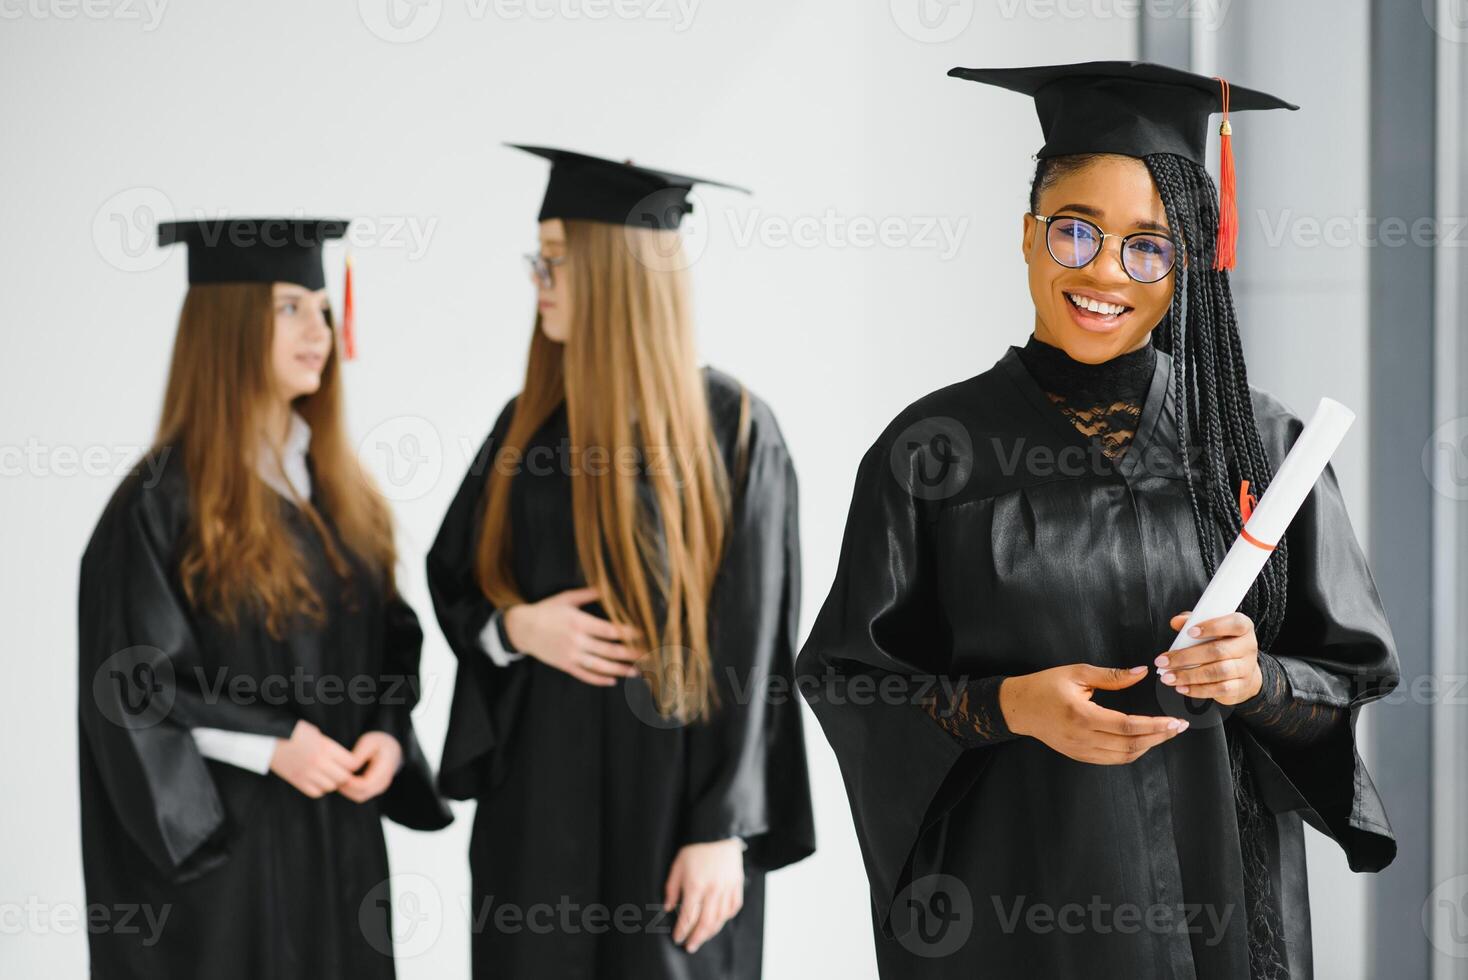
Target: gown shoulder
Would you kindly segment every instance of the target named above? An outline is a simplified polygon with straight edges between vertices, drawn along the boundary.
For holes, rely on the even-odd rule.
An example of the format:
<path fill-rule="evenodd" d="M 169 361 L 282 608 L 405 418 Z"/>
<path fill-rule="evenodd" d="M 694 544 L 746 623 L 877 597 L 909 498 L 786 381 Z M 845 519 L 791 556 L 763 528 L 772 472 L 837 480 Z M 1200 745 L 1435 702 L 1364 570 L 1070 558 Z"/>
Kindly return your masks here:
<path fill-rule="evenodd" d="M 1268 455 L 1277 467 L 1304 428 L 1304 421 L 1291 405 L 1272 393 L 1251 383 L 1249 387 L 1252 408 L 1259 434 Z"/>
<path fill-rule="evenodd" d="M 788 452 L 783 434 L 773 410 L 766 401 L 731 375 L 711 365 L 703 368 L 711 422 L 716 436 L 726 455 L 732 458 L 737 438 L 742 390 L 748 390 L 749 406 L 749 450 L 751 454 L 768 449 L 774 449 L 784 453 Z"/>
<path fill-rule="evenodd" d="M 89 543 L 89 555 L 100 543 L 110 540 L 114 531 L 134 522 L 145 528 L 154 539 L 162 541 L 174 540 L 184 531 L 189 511 L 187 478 L 180 451 L 172 445 L 150 449 L 116 487 L 102 511 Z"/>

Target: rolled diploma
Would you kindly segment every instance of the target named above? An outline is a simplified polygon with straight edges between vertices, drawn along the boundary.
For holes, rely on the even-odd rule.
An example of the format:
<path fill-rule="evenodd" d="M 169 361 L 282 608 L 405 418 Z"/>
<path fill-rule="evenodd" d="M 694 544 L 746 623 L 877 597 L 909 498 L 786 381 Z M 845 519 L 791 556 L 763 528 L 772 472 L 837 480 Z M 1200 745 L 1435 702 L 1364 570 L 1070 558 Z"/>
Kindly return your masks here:
<path fill-rule="evenodd" d="M 1187 630 L 1199 623 L 1237 610 L 1255 579 L 1339 445 L 1356 415 L 1341 403 L 1327 397 L 1322 399 L 1266 490 L 1259 499 L 1241 533 L 1228 552 L 1168 650 L 1180 650 L 1206 641 L 1186 635 Z"/>

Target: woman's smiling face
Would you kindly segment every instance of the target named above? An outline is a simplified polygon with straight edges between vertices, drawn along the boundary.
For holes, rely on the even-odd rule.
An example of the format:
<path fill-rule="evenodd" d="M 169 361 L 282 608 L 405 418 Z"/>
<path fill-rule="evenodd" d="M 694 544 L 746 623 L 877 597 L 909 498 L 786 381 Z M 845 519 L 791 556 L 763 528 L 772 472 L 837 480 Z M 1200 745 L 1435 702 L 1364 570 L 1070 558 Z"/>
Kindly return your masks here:
<path fill-rule="evenodd" d="M 1099 254 L 1082 268 L 1067 268 L 1053 259 L 1046 246 L 1046 224 L 1027 212 L 1024 217 L 1023 245 L 1032 299 L 1036 310 L 1035 335 L 1041 341 L 1063 349 L 1074 359 L 1095 364 L 1142 347 L 1171 304 L 1177 268 L 1155 283 L 1142 283 L 1131 278 L 1122 266 L 1120 239 L 1107 238 Z M 1081 168 L 1064 174 L 1039 193 L 1037 213 L 1047 216 L 1068 215 L 1087 219 L 1109 235 L 1126 235 L 1135 232 L 1169 232 L 1164 207 L 1145 163 L 1139 158 L 1105 153 Z M 1084 304 L 1102 304 L 1100 313 L 1078 306 L 1076 300 Z"/>

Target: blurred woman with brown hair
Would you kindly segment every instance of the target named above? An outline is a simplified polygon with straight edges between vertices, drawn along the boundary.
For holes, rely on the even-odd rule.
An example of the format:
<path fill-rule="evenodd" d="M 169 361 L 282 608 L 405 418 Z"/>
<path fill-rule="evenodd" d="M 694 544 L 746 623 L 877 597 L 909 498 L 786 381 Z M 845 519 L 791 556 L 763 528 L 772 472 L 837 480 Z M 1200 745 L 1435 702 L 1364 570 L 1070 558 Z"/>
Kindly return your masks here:
<path fill-rule="evenodd" d="M 429 581 L 437 616 L 460 664 L 440 778 L 448 796 L 479 801 L 470 849 L 474 975 L 480 977 L 755 978 L 762 968 L 764 874 L 811 854 L 814 837 L 793 662 L 800 587 L 796 476 L 771 409 L 726 374 L 697 366 L 680 224 L 695 179 L 549 148 L 521 147 L 554 163 L 540 218 L 540 254 L 530 257 L 540 293 L 524 388 L 502 410 L 455 498 L 428 558 Z"/>
<path fill-rule="evenodd" d="M 344 432 L 336 336 L 322 273 L 321 244 L 344 233 L 346 221 L 298 219 L 229 219 L 161 226 L 160 244 L 188 243 L 190 288 L 181 314 L 156 445 L 109 502 L 82 560 L 80 590 L 79 740 L 85 874 L 89 904 L 142 909 L 143 929 L 90 930 L 93 977 L 393 977 L 384 816 L 418 829 L 437 829 L 451 821 L 411 727 L 422 630 L 394 587 L 395 546 L 389 509 L 360 467 Z"/>

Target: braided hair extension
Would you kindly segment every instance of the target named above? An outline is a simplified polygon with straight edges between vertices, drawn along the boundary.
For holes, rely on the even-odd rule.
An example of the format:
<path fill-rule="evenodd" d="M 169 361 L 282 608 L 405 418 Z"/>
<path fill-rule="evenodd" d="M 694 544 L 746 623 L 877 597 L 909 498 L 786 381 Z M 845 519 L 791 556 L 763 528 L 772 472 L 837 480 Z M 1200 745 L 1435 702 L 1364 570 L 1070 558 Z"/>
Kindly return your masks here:
<path fill-rule="evenodd" d="M 1152 340 L 1157 349 L 1174 356 L 1174 392 L 1178 410 L 1181 459 L 1206 572 L 1211 579 L 1220 562 L 1219 543 L 1234 541 L 1244 524 L 1235 496 L 1241 480 L 1248 479 L 1253 493 L 1262 494 L 1275 476 L 1256 426 L 1227 270 L 1214 270 L 1219 213 L 1216 186 L 1205 168 L 1182 156 L 1154 153 L 1142 158 L 1157 188 L 1172 232 L 1182 241 L 1185 263 L 1176 270 L 1183 287 L 1174 289 L 1169 314 Z M 1274 980 L 1289 975 L 1280 955 L 1284 940 L 1282 921 L 1274 904 L 1266 844 L 1267 822 L 1252 772 L 1244 759 L 1241 738 L 1231 723 L 1225 726 L 1248 899 L 1246 912 L 1251 979 Z M 1285 616 L 1288 563 L 1287 544 L 1282 538 L 1239 608 L 1254 621 L 1259 650 L 1268 651 L 1277 637 Z M 1030 210 L 1037 213 L 1039 193 L 1059 179 L 1092 164 L 1097 154 L 1082 154 L 1039 159 L 1031 189 Z M 1201 473 L 1194 469 L 1189 445 L 1200 446 Z"/>

